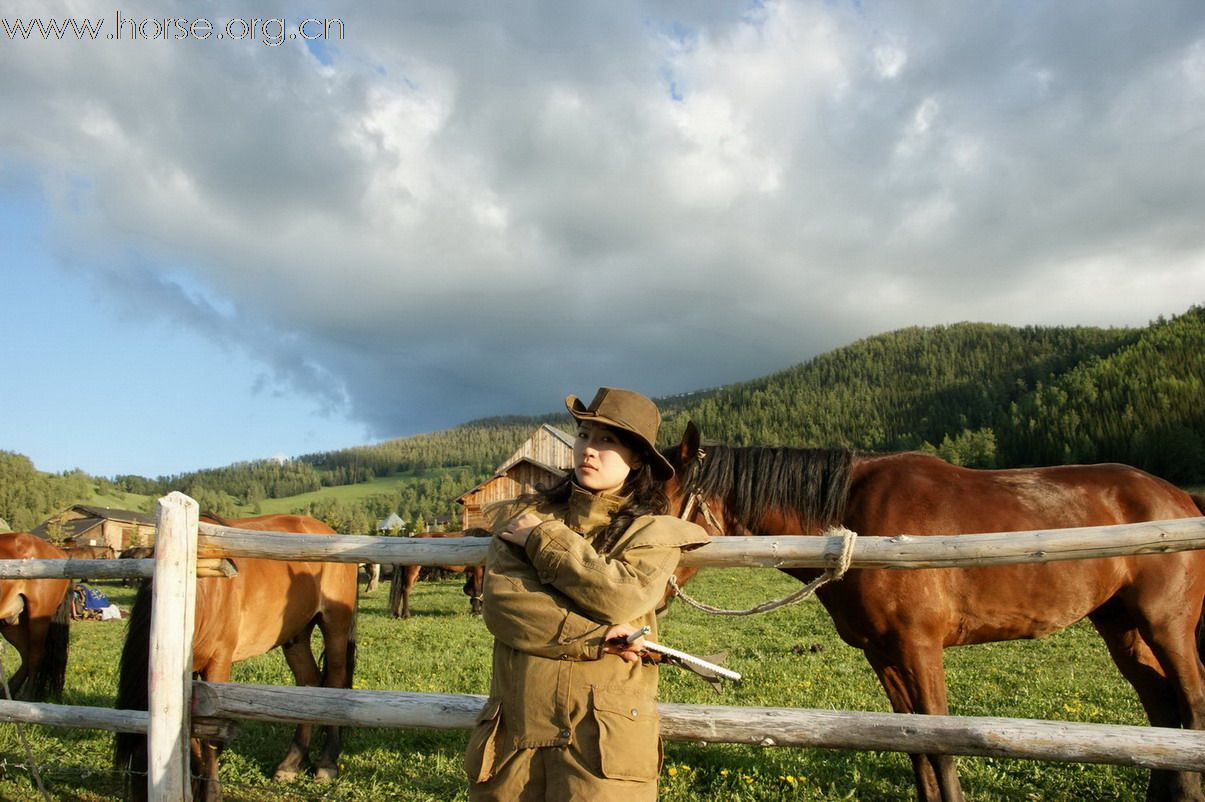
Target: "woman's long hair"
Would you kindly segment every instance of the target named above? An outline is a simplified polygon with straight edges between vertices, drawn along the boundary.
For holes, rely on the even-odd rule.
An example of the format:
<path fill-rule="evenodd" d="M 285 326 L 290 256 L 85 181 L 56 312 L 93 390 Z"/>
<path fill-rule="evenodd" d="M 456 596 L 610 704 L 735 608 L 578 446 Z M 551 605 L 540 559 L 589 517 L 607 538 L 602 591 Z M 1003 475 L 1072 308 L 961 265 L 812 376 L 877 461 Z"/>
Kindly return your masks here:
<path fill-rule="evenodd" d="M 642 465 L 630 472 L 619 493 L 628 497 L 624 504 L 616 511 L 597 543 L 596 549 L 601 555 L 610 552 L 634 520 L 643 515 L 659 515 L 668 513 L 669 502 L 664 490 L 664 483 L 655 477 L 652 470 L 652 460 L 656 458 L 649 454 L 647 446 L 639 439 L 624 430 L 607 426 L 628 449 L 642 457 Z M 553 485 L 520 496 L 516 504 L 520 507 L 535 504 L 550 503 L 557 504 L 566 502 L 571 495 L 574 482 L 574 472 L 570 471 L 568 475 Z"/>

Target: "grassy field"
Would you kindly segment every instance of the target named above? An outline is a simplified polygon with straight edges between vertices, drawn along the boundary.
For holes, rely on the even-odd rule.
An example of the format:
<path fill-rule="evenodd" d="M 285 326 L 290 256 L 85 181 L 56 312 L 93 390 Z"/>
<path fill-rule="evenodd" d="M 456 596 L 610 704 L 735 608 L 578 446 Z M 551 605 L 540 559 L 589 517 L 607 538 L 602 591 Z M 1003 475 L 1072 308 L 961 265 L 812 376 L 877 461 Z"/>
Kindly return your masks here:
<path fill-rule="evenodd" d="M 426 478 L 433 478 L 454 469 L 433 468 L 420 471 L 413 471 L 386 476 L 355 484 L 324 487 L 311 492 L 280 498 L 265 498 L 254 504 L 236 505 L 236 516 L 246 516 L 266 514 L 290 513 L 322 500 L 330 499 L 347 503 L 354 502 L 373 496 L 394 496 L 400 486 Z M 94 488 L 90 496 L 78 503 L 117 509 L 134 510 L 152 510 L 155 497 L 133 493 L 101 493 Z"/>
<path fill-rule="evenodd" d="M 120 492 L 102 493 L 93 488 L 92 494 L 88 498 L 82 499 L 77 503 L 108 508 L 135 511 L 140 511 L 146 509 L 146 505 L 153 502 L 152 497 L 140 494 Z"/>
<path fill-rule="evenodd" d="M 887 702 L 861 653 L 841 644 L 822 608 L 813 601 L 792 608 L 748 618 L 711 618 L 678 604 L 663 621 L 662 641 L 701 654 L 732 649 L 728 663 L 747 679 L 718 697 L 692 675 L 673 669 L 663 670 L 662 701 L 693 703 L 887 711 Z M 1115 671 L 1092 628 L 1083 624 L 1039 641 L 998 644 L 949 650 L 946 656 L 953 713 L 1128 724 L 1144 724 L 1135 696 Z M 306 780 L 275 786 L 266 777 L 284 751 L 291 732 L 284 726 L 243 722 L 240 737 L 224 752 L 222 770 L 226 799 L 255 801 L 322 799 L 367 802 L 383 799 L 440 802 L 466 798 L 460 763 L 466 732 L 366 729 L 349 733 L 337 782 L 324 788 Z M 905 800 L 913 798 L 910 764 L 905 755 L 667 743 L 662 800 Z M 490 637 L 479 619 L 472 618 L 458 581 L 420 582 L 413 597 L 414 619 L 394 621 L 386 613 L 387 587 L 361 598 L 357 688 L 484 694 L 488 687 Z M 0 800 L 39 800 L 28 770 L 31 753 L 52 800 L 111 802 L 121 798 L 109 765 L 111 734 L 0 723 Z M 965 792 L 975 800 L 1139 800 L 1145 795 L 1144 771 L 1119 767 L 965 758 L 959 760 Z M 111 706 L 124 622 L 75 622 L 65 704 Z M 694 595 L 729 606 L 746 605 L 783 594 L 798 585 L 778 572 L 752 569 L 705 570 L 691 585 Z M 234 682 L 290 684 L 284 662 L 278 651 L 236 666 Z M 128 607 L 133 591 L 108 583 L 97 583 L 119 606 Z M 3 652 L 5 670 L 14 671 L 15 652 Z"/>

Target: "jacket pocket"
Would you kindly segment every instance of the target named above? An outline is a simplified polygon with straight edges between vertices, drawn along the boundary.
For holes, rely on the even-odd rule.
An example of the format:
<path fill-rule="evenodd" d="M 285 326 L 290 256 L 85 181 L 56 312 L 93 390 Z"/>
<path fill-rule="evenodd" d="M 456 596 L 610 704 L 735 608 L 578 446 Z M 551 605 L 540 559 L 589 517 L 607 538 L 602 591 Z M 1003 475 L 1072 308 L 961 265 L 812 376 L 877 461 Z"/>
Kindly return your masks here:
<path fill-rule="evenodd" d="M 659 732 L 660 720 L 654 699 L 614 690 L 596 688 L 593 692 L 593 714 L 599 730 L 599 764 L 602 775 L 608 778 L 642 781 L 654 780 L 660 771 L 661 753 Z"/>
<path fill-rule="evenodd" d="M 478 716 L 467 745 L 465 755 L 465 771 L 470 782 L 479 783 L 489 780 L 496 774 L 497 770 L 513 750 L 505 746 L 501 754 L 498 748 L 498 737 L 502 722 L 501 711 L 501 699 L 488 699 Z"/>

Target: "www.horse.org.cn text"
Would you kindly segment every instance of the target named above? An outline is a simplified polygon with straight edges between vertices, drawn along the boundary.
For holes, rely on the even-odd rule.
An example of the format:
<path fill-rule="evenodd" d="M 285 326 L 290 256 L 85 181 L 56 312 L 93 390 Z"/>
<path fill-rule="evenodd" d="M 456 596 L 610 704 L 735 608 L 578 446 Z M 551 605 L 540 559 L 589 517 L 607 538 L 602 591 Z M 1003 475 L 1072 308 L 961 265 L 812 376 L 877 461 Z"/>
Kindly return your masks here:
<path fill-rule="evenodd" d="M 187 40 L 253 42 L 275 47 L 289 41 L 342 41 L 345 35 L 344 22 L 336 18 L 304 18 L 292 26 L 285 18 L 236 18 L 212 20 L 206 18 L 130 17 L 117 10 L 112 18 L 19 18 L 0 18 L 5 38 L 11 41 L 52 40 L 162 42 Z"/>

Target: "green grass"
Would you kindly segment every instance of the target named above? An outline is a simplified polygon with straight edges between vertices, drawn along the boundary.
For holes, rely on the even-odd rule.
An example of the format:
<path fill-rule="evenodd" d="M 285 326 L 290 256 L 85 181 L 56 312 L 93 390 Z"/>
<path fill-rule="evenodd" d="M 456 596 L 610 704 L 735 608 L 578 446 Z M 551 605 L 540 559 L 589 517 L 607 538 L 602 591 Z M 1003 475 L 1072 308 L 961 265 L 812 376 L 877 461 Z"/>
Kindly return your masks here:
<path fill-rule="evenodd" d="M 718 696 L 692 675 L 671 668 L 663 671 L 661 700 L 688 703 L 887 711 L 888 704 L 862 654 L 840 642 L 821 606 L 811 601 L 786 610 L 745 618 L 713 618 L 677 604 L 662 623 L 662 641 L 702 655 L 730 648 L 729 665 L 745 674 L 746 681 Z M 1136 699 L 1109 661 L 1104 647 L 1089 626 L 1081 624 L 1041 640 L 960 648 L 946 652 L 953 713 L 1127 724 L 1145 723 Z M 461 761 L 466 732 L 366 729 L 349 733 L 342 759 L 343 773 L 334 785 L 322 787 L 305 780 L 278 787 L 266 777 L 287 746 L 289 727 L 242 721 L 240 737 L 222 755 L 226 799 L 255 801 L 324 799 L 363 802 L 383 799 L 440 802 L 465 798 Z M 670 802 L 701 800 L 905 800 L 913 797 L 910 763 L 903 754 L 667 743 L 661 798 Z M 488 690 L 490 638 L 480 620 L 471 617 L 458 581 L 420 582 L 413 597 L 414 619 L 396 622 L 386 615 L 387 587 L 360 599 L 358 688 L 481 694 Z M 978 800 L 1140 800 L 1145 795 L 1146 773 L 1132 768 L 961 757 L 959 764 L 967 798 Z M 109 769 L 110 734 L 21 725 L 53 799 L 83 802 L 113 802 L 121 798 Z M 65 704 L 111 706 L 124 622 L 75 622 Z M 728 606 L 746 605 L 784 594 L 798 585 L 778 572 L 753 569 L 706 570 L 691 585 L 693 595 Z M 14 724 L 0 724 L 0 800 L 39 799 L 24 767 L 29 762 Z M 234 682 L 290 684 L 283 659 L 278 651 L 235 666 Z M 133 591 L 99 583 L 117 604 L 128 607 Z M 11 647 L 4 652 L 6 670 L 15 656 Z"/>

